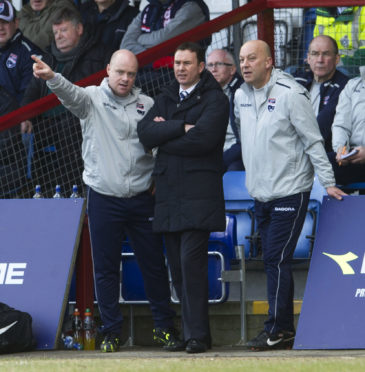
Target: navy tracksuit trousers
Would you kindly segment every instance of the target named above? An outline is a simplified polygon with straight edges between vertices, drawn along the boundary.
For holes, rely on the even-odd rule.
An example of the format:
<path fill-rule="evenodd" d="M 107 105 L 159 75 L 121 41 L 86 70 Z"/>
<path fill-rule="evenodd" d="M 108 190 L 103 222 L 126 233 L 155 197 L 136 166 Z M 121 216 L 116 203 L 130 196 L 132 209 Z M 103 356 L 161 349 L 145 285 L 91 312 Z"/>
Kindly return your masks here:
<path fill-rule="evenodd" d="M 291 263 L 296 245 L 301 232 L 307 211 L 310 192 L 304 192 L 266 202 L 255 201 L 255 214 L 262 242 L 263 256 L 266 274 L 267 274 L 267 291 L 269 307 L 268 319 L 265 323 L 265 331 L 271 334 L 275 334 L 281 331 L 294 331 L 293 302 L 294 290 Z"/>
<path fill-rule="evenodd" d="M 173 326 L 173 320 L 175 313 L 170 307 L 170 291 L 163 247 L 162 235 L 153 233 L 152 226 L 154 207 L 154 199 L 148 191 L 130 198 L 119 198 L 100 194 L 90 188 L 88 194 L 88 214 L 93 260 L 96 293 L 101 319 L 103 323 L 103 333 L 113 333 L 120 334 L 123 320 L 119 304 L 120 286 L 120 268 L 122 245 L 123 240 L 127 236 L 133 249 L 143 277 L 146 295 L 149 301 L 155 327 L 169 328 Z"/>

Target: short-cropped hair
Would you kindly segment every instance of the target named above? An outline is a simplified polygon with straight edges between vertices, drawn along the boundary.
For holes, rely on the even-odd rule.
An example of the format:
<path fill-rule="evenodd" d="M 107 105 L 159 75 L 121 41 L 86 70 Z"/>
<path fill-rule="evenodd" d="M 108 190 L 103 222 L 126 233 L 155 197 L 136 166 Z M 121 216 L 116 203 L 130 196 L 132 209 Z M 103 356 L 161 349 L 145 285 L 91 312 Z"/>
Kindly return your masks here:
<path fill-rule="evenodd" d="M 198 62 L 198 63 L 203 62 L 205 62 L 205 52 L 202 47 L 198 44 L 194 42 L 184 42 L 178 46 L 175 52 L 176 54 L 176 51 L 181 50 L 181 51 L 188 50 L 196 54 Z"/>

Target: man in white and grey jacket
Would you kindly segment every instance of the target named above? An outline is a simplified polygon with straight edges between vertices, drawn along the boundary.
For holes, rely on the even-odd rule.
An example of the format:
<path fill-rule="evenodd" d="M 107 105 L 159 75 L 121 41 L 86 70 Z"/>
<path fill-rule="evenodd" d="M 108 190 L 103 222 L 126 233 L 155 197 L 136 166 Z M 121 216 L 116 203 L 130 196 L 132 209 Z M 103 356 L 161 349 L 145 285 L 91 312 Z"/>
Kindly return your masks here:
<path fill-rule="evenodd" d="M 263 256 L 267 278 L 267 288 L 269 307 L 269 315 L 263 331 L 256 337 L 247 343 L 247 347 L 253 350 L 260 350 L 292 347 L 295 335 L 293 316 L 293 297 L 294 287 L 291 266 L 291 261 L 304 221 L 315 172 L 329 195 L 341 200 L 344 193 L 336 187 L 333 172 L 324 149 L 323 142 L 307 91 L 295 81 L 293 77 L 274 68 L 269 46 L 262 40 L 254 40 L 243 44 L 240 53 L 240 66 L 245 83 L 235 93 L 235 106 L 236 116 L 240 118 L 242 151 L 246 172 L 246 185 L 249 192 L 255 200 L 255 215 L 262 241 Z"/>
<path fill-rule="evenodd" d="M 127 235 L 133 249 L 143 276 L 146 293 L 150 303 L 155 325 L 155 337 L 167 343 L 174 336 L 173 319 L 175 314 L 170 308 L 170 293 L 163 251 L 162 237 L 152 232 L 154 199 L 151 193 L 152 185 L 151 175 L 154 164 L 152 153 L 147 154 L 137 135 L 137 124 L 154 104 L 151 98 L 140 93 L 139 89 L 134 86 L 138 65 L 135 55 L 128 50 L 120 50 L 114 53 L 107 68 L 108 77 L 103 80 L 100 86 L 79 87 L 71 83 L 61 75 L 53 72 L 51 68 L 35 56 L 31 57 L 35 60 L 33 67 L 34 75 L 47 81 L 47 85 L 59 98 L 62 104 L 80 119 L 83 137 L 82 152 L 84 163 L 83 181 L 89 186 L 88 197 L 88 212 L 97 300 L 103 325 L 104 340 L 100 349 L 105 352 L 115 351 L 119 349 L 122 318 L 119 303 L 120 265 L 122 242 Z"/>
<path fill-rule="evenodd" d="M 337 184 L 344 185 L 355 182 L 365 182 L 365 124 L 364 120 L 365 114 L 365 65 L 359 68 L 361 76 L 351 79 L 344 88 L 340 95 L 332 128 L 333 135 L 332 140 L 333 153 L 329 153 L 328 155 L 333 167 Z M 341 160 L 341 155 L 347 154 L 352 149 L 356 149 L 357 153 L 344 160 Z"/>

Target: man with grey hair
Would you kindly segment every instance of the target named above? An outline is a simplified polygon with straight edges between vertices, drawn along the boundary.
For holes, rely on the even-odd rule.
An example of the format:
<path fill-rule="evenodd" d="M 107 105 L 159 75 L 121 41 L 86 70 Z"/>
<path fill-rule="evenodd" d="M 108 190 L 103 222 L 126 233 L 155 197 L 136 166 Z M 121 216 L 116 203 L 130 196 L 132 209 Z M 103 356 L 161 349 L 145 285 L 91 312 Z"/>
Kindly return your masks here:
<path fill-rule="evenodd" d="M 339 95 L 349 79 L 346 75 L 336 68 L 340 61 L 338 47 L 336 41 L 330 36 L 323 35 L 315 37 L 310 43 L 308 49 L 307 60 L 310 70 L 303 73 L 295 73 L 294 76 L 297 82 L 304 86 L 310 93 L 312 106 L 314 110 L 321 133 L 325 143 L 326 152 L 330 152 L 332 149 L 331 143 L 332 133 L 331 129 L 337 106 Z"/>
<path fill-rule="evenodd" d="M 34 133 L 34 143 L 35 149 L 33 166 L 36 182 L 42 185 L 43 192 L 49 195 L 53 192 L 54 184 L 61 184 L 62 190 L 71 191 L 73 184 L 82 185 L 81 173 L 83 165 L 80 152 L 81 144 L 81 136 L 78 121 L 70 116 L 65 109 L 58 108 L 43 114 L 41 120 L 26 121 L 22 123 L 22 132 Z M 99 43 L 84 29 L 79 11 L 67 8 L 62 8 L 52 16 L 52 27 L 54 38 L 43 59 L 52 69 L 61 73 L 72 82 L 76 82 L 105 68 L 109 59 L 110 54 L 104 45 Z M 23 96 L 22 105 L 25 105 L 49 94 L 49 89 L 45 82 L 33 77 Z M 57 163 L 55 174 L 50 175 L 48 163 Z M 43 148 L 52 148 L 56 151 L 44 152 Z"/>
<path fill-rule="evenodd" d="M 206 66 L 221 86 L 228 98 L 230 103 L 230 118 L 225 139 L 223 158 L 225 169 L 225 171 L 235 171 L 244 170 L 242 159 L 239 122 L 234 115 L 234 96 L 235 92 L 244 82 L 241 76 L 237 72 L 236 64 L 233 56 L 228 50 L 222 49 L 215 49 L 210 52 L 207 58 L 207 62 Z"/>

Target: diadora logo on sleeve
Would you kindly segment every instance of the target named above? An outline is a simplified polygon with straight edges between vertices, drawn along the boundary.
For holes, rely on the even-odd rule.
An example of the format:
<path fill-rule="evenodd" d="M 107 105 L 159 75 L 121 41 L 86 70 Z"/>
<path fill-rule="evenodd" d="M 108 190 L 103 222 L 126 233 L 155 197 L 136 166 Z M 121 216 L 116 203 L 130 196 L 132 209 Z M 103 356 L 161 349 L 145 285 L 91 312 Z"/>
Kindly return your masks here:
<path fill-rule="evenodd" d="M 0 285 L 22 285 L 24 281 L 24 277 L 26 266 L 27 268 L 27 263 L 0 263 Z"/>
<path fill-rule="evenodd" d="M 246 104 L 240 104 L 241 107 L 252 107 L 252 104 L 248 103 L 244 103 Z"/>
<path fill-rule="evenodd" d="M 359 257 L 355 254 L 352 252 L 348 252 L 344 254 L 340 255 L 331 254 L 324 252 L 322 252 L 322 254 L 330 258 L 335 262 L 336 262 L 339 267 L 341 270 L 343 275 L 356 275 L 356 273 L 353 267 L 349 262 L 357 260 Z M 365 288 L 357 288 L 355 292 L 355 297 L 365 297 Z M 360 274 L 365 274 L 365 253 L 364 255 L 360 272 Z"/>

